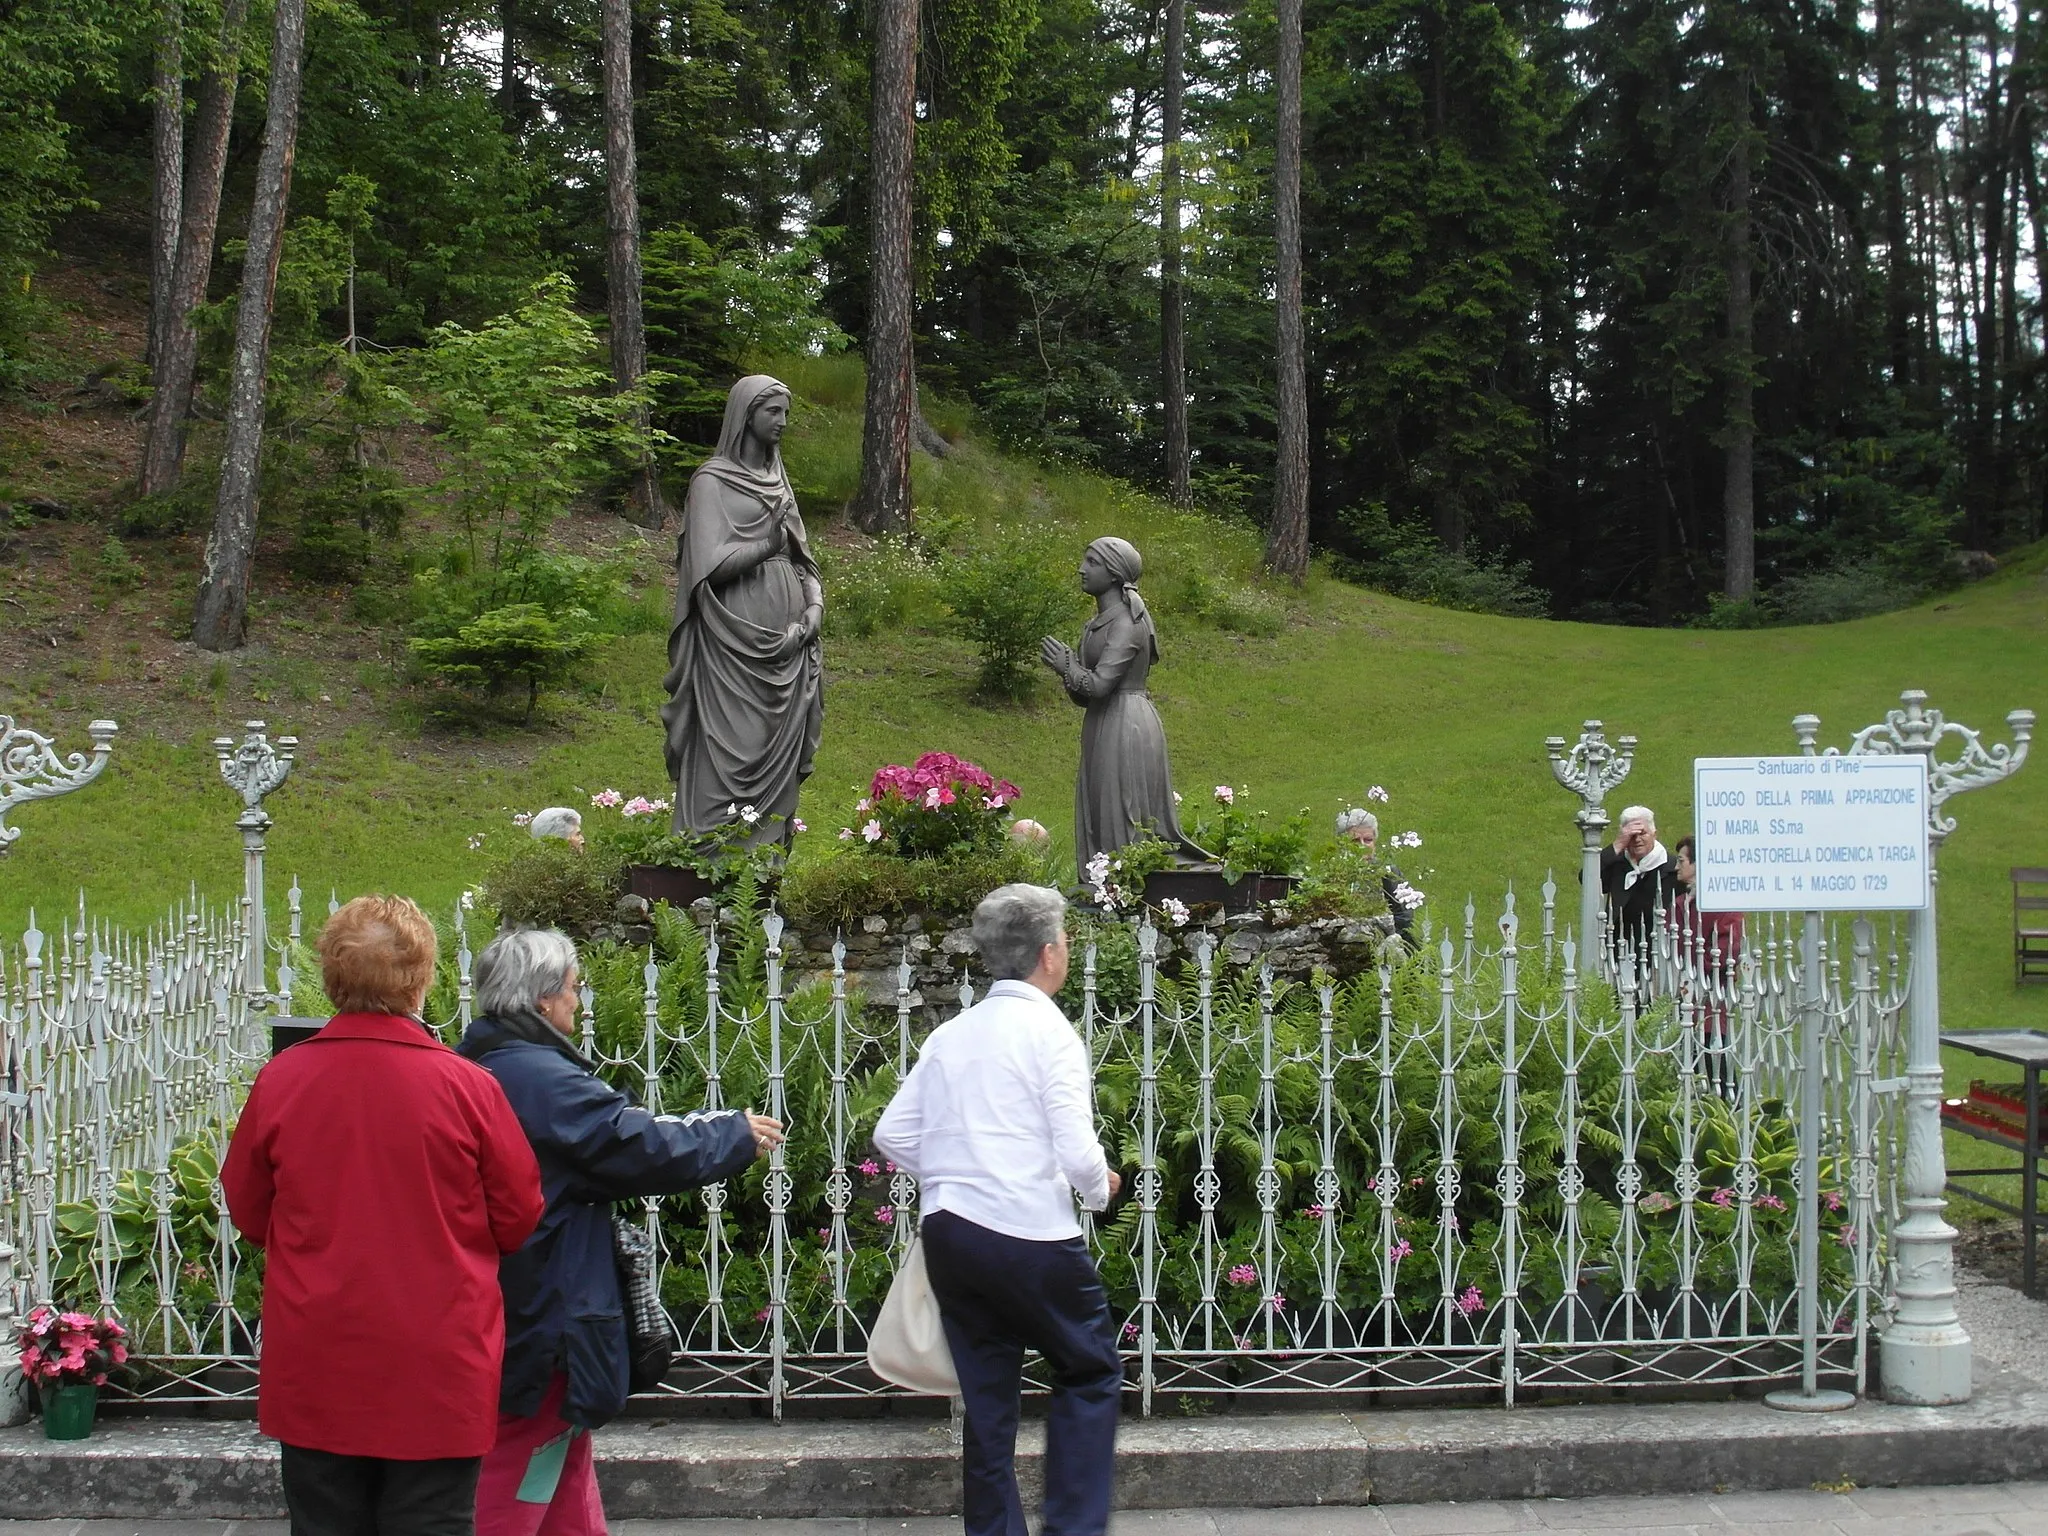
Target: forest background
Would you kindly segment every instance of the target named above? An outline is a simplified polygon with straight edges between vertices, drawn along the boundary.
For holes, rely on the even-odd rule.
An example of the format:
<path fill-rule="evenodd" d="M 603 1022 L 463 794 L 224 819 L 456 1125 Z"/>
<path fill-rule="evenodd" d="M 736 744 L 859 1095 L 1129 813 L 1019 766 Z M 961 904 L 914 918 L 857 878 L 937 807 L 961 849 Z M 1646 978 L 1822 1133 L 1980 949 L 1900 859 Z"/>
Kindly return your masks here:
<path fill-rule="evenodd" d="M 879 261 L 902 261 L 919 385 L 970 405 L 985 432 L 1027 456 L 1076 462 L 1263 526 L 1274 508 L 1276 448 L 1291 436 L 1307 457 L 1308 533 L 1341 574 L 1446 605 L 1634 624 L 1801 622 L 1876 611 L 1977 573 L 2043 530 L 2041 296 L 2048 241 L 2037 162 L 2044 88 L 2040 7 L 1961 0 L 1634 0 L 1578 6 L 1438 0 L 924 0 L 499 0 L 13 0 L 0 22 L 0 388 L 33 389 L 50 358 L 39 270 L 55 240 L 140 235 L 156 273 L 147 366 L 100 382 L 146 410 L 187 289 L 196 366 L 195 450 L 125 513 L 127 529 L 206 525 L 224 475 L 262 486 L 265 526 L 312 575 L 357 576 L 407 510 L 381 445 L 427 401 L 448 454 L 503 415 L 503 374 L 552 378 L 563 397 L 600 393 L 587 316 L 642 288 L 646 360 L 610 354 L 620 399 L 533 430 L 566 479 L 634 511 L 703 455 L 732 373 L 759 355 L 875 346 Z M 1297 109 L 1303 425 L 1286 427 L 1275 340 Z M 564 601 L 559 573 L 468 601 L 459 617 Z M 238 387 L 272 429 L 246 464 L 208 423 L 233 418 Z M 273 313 L 260 366 L 236 340 L 253 273 Z M 509 316 L 526 326 L 496 351 L 461 346 Z"/>

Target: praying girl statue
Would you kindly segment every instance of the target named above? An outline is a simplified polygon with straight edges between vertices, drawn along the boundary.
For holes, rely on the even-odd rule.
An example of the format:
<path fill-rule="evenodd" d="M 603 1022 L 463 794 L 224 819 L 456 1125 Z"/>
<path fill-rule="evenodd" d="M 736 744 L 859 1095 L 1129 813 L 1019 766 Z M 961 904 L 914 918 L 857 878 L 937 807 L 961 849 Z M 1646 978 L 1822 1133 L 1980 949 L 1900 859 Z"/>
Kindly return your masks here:
<path fill-rule="evenodd" d="M 1137 548 L 1121 538 L 1103 537 L 1089 545 L 1079 570 L 1081 588 L 1097 600 L 1097 612 L 1083 630 L 1078 652 L 1052 636 L 1041 641 L 1041 658 L 1060 678 L 1070 699 L 1085 709 L 1076 797 L 1075 833 L 1078 863 L 1084 868 L 1094 855 L 1121 847 L 1145 832 L 1179 847 L 1182 857 L 1191 862 L 1208 858 L 1180 832 L 1163 728 L 1146 688 L 1147 676 L 1159 653 L 1153 621 L 1137 589 L 1143 563 Z"/>
<path fill-rule="evenodd" d="M 716 451 L 691 477 L 678 544 L 678 583 L 663 710 L 668 772 L 676 787 L 673 827 L 679 833 L 707 831 L 739 820 L 754 826 L 753 842 L 788 841 L 802 783 L 812 772 L 823 714 L 820 626 L 824 604 L 819 573 L 778 448 L 791 404 L 788 387 L 766 375 L 743 377 L 731 390 Z"/>

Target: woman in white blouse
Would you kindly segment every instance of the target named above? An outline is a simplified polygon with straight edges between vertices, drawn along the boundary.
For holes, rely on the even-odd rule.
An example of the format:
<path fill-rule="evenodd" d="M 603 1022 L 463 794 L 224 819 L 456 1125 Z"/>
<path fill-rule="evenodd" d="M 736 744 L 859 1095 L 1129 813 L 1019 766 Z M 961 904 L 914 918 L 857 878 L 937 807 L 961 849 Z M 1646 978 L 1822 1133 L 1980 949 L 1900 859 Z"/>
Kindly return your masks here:
<path fill-rule="evenodd" d="M 935 1030 L 876 1128 L 876 1148 L 921 1181 L 923 1252 L 958 1374 L 964 1403 L 963 1502 L 965 1536 L 1027 1536 L 1013 1465 L 1024 1350 L 1036 1349 L 1053 1371 L 1043 1510 L 1043 1536 L 1101 1536 L 1107 1526 L 1123 1371 L 1104 1287 L 1080 1233 L 1074 1198 L 1100 1212 L 1122 1185 L 1094 1134 L 1090 1065 L 1083 1042 L 1052 1000 L 1069 970 L 1064 897 L 1049 888 L 1018 884 L 996 889 L 976 909 L 972 931 L 984 965 L 995 980 L 984 1000 Z"/>

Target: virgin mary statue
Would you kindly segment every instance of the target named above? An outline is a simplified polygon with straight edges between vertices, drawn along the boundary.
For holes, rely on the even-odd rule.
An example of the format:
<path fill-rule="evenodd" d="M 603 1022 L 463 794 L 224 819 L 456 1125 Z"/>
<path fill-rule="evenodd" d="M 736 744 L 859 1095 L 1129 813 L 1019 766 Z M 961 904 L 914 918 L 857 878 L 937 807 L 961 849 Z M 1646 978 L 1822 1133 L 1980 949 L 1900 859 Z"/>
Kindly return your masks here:
<path fill-rule="evenodd" d="M 716 452 L 691 477 L 678 544 L 678 583 L 663 711 L 668 772 L 676 787 L 673 825 L 677 832 L 705 831 L 750 818 L 756 842 L 787 841 L 802 782 L 811 774 L 822 725 L 821 582 L 779 450 L 791 400 L 786 386 L 765 374 L 742 378 L 730 392 Z"/>

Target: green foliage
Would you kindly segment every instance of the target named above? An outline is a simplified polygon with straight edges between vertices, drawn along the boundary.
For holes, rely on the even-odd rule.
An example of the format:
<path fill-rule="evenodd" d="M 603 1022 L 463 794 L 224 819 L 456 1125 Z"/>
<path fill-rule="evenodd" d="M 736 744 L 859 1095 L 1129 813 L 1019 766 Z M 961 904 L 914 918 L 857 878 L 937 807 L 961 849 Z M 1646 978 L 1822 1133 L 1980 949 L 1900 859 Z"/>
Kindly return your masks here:
<path fill-rule="evenodd" d="M 941 592 L 959 633 L 974 643 L 982 661 L 977 690 L 986 699 L 1016 702 L 1030 697 L 1036 688 L 1040 640 L 1065 628 L 1081 606 L 1071 579 L 1063 574 L 1026 530 L 1013 530 L 1000 534 L 992 545 L 945 564 Z"/>
<path fill-rule="evenodd" d="M 1303 875 L 1308 867 L 1310 812 L 1305 806 L 1283 821 L 1276 821 L 1270 811 L 1247 809 L 1244 803 L 1251 798 L 1248 789 L 1218 786 L 1211 806 L 1196 817 L 1192 835 L 1197 844 L 1222 861 L 1227 878 L 1234 880 L 1247 873 Z"/>
<path fill-rule="evenodd" d="M 813 862 L 796 863 L 785 875 L 778 894 L 780 906 L 791 920 L 808 929 L 851 925 L 868 916 L 896 917 L 914 913 L 956 919 L 969 915 L 984 896 L 1001 885 L 1021 881 L 1045 882 L 1046 873 L 1039 859 L 1023 848 L 1007 844 L 946 858 L 907 859 L 853 848 Z"/>
<path fill-rule="evenodd" d="M 1341 514 L 1343 523 L 1364 549 L 1363 555 L 1338 561 L 1339 571 L 1366 585 L 1412 600 L 1453 609 L 1512 617 L 1542 617 L 1548 612 L 1549 596 L 1530 582 L 1530 563 L 1493 557 L 1478 560 L 1448 550 L 1422 531 L 1394 523 L 1380 503 L 1369 503 Z"/>
<path fill-rule="evenodd" d="M 911 627 L 937 613 L 941 566 L 924 552 L 921 542 L 898 535 L 884 535 L 866 549 L 851 549 L 842 545 L 826 545 L 819 549 L 822 578 L 828 596 L 823 629 L 828 640 L 870 638 L 880 631 Z"/>
<path fill-rule="evenodd" d="M 573 848 L 560 839 L 525 839 L 519 842 L 484 874 L 479 899 L 503 925 L 559 928 L 572 933 L 583 933 L 611 919 L 616 899 L 605 862 Z"/>
<path fill-rule="evenodd" d="M 1286 612 L 1283 600 L 1257 587 L 1220 580 L 1200 565 L 1189 565 L 1180 571 L 1161 606 L 1165 611 L 1199 620 L 1225 632 L 1262 637 L 1277 636 L 1285 627 Z"/>
<path fill-rule="evenodd" d="M 153 1174 L 137 1168 L 116 1176 L 105 1224 L 91 1200 L 59 1204 L 52 1217 L 58 1245 L 52 1277 L 58 1299 L 89 1303 L 96 1299 L 102 1277 L 111 1279 L 110 1291 L 122 1292 L 149 1275 L 158 1248 L 158 1212 Z M 168 1198 L 164 1215 L 175 1250 L 188 1262 L 201 1269 L 213 1260 L 219 1237 L 219 1214 L 215 1202 L 219 1164 L 214 1133 L 178 1141 L 168 1156 Z M 238 1242 L 244 1257 L 252 1250 Z"/>
<path fill-rule="evenodd" d="M 510 684 L 523 684 L 526 694 L 523 718 L 530 721 L 541 690 L 570 680 L 591 652 L 597 638 L 588 630 L 589 614 L 575 607 L 554 616 L 535 603 L 516 603 L 487 610 L 458 625 L 451 634 L 412 637 L 407 648 L 427 677 L 455 687 L 474 689 L 495 697 Z"/>

